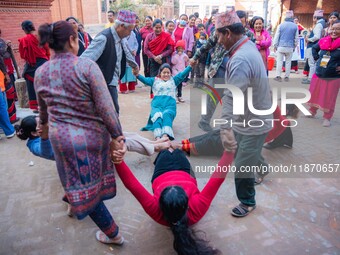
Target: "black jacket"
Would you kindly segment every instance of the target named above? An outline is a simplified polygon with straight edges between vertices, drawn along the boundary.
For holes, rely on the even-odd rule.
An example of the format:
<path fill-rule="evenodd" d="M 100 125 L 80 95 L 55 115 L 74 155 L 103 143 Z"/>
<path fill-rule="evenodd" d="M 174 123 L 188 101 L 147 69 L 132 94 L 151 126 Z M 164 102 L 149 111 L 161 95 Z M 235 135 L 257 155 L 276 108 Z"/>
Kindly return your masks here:
<path fill-rule="evenodd" d="M 340 73 L 336 71 L 336 67 L 340 65 L 340 48 L 338 48 L 332 51 L 321 50 L 319 44 L 317 44 L 313 46 L 312 50 L 313 58 L 317 61 L 316 66 L 316 75 L 321 78 L 340 78 Z M 328 62 L 326 67 L 319 66 L 322 60 L 325 55 L 331 56 L 330 57 L 329 62 Z"/>

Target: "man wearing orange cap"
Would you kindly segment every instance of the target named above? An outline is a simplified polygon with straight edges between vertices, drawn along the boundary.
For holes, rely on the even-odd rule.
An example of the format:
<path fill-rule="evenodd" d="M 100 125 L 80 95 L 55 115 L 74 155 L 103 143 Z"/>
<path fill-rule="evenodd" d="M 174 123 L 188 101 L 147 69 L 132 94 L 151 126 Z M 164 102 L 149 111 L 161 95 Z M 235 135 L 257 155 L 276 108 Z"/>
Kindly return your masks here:
<path fill-rule="evenodd" d="M 313 21 L 315 25 L 313 29 L 308 38 L 305 38 L 306 42 L 307 40 L 306 58 L 310 67 L 309 75 L 306 79 L 302 80 L 302 84 L 310 84 L 310 82 L 315 72 L 316 68 L 316 63 L 312 55 L 312 47 L 317 44 L 320 39 L 321 39 L 323 30 L 326 24 L 323 18 L 323 10 L 316 10 L 314 13 L 313 17 Z"/>
<path fill-rule="evenodd" d="M 271 123 L 267 120 L 272 118 L 272 114 L 262 115 L 255 114 L 250 111 L 247 100 L 239 106 L 244 107 L 244 115 L 234 115 L 233 101 L 238 102 L 239 98 L 232 94 L 227 88 L 224 92 L 222 111 L 222 118 L 226 124 L 221 125 L 221 139 L 224 149 L 228 151 L 236 151 L 235 158 L 235 165 L 237 170 L 235 174 L 235 178 L 236 194 L 241 204 L 232 209 L 231 214 L 236 217 L 243 217 L 247 215 L 256 208 L 255 193 L 255 175 L 254 171 L 242 171 L 245 169 L 252 169 L 256 168 L 259 175 L 263 178 L 265 174 L 264 167 L 268 166 L 261 154 L 262 147 L 268 133 L 272 128 Z M 248 94 L 248 88 L 252 88 L 253 100 L 253 106 L 258 110 L 266 110 L 272 107 L 269 84 L 262 58 L 254 43 L 249 40 L 244 34 L 244 28 L 240 20 L 234 11 L 229 11 L 216 15 L 216 30 L 218 38 L 218 43 L 222 44 L 228 52 L 229 60 L 226 65 L 225 81 L 229 85 L 236 87 L 243 92 L 243 96 Z M 248 123 L 252 123 L 251 127 Z"/>

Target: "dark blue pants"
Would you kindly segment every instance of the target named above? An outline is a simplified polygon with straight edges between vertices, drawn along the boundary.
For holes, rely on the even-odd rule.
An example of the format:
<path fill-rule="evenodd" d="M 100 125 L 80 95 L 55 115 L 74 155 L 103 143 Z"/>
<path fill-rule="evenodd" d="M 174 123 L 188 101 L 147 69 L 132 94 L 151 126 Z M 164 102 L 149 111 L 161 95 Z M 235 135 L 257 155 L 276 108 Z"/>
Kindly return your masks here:
<path fill-rule="evenodd" d="M 100 202 L 96 208 L 93 212 L 89 214 L 90 217 L 96 224 L 100 229 L 103 232 L 110 238 L 114 238 L 118 233 L 119 232 L 119 228 L 114 221 L 110 213 L 103 202 Z"/>
<path fill-rule="evenodd" d="M 260 135 L 244 135 L 237 133 L 234 130 L 236 140 L 238 144 L 234 162 L 237 170 L 235 173 L 235 181 L 236 193 L 238 198 L 240 202 L 248 206 L 253 206 L 256 204 L 255 197 L 255 186 L 254 188 L 255 177 L 254 172 L 246 171 L 241 171 L 246 167 L 250 168 L 250 167 L 267 165 L 267 164 L 261 154 L 262 149 L 267 133 Z"/>

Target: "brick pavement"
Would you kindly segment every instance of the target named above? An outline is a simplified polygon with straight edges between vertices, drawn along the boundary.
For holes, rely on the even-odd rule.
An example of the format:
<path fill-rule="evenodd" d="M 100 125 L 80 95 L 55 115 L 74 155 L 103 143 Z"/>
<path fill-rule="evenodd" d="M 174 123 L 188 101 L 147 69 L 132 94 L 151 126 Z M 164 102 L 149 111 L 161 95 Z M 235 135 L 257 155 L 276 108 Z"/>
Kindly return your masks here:
<path fill-rule="evenodd" d="M 118 179 L 118 193 L 115 199 L 109 200 L 106 204 L 120 227 L 121 232 L 126 239 L 126 243 L 121 247 L 105 245 L 96 241 L 94 235 L 98 227 L 88 218 L 80 221 L 70 218 L 66 215 L 66 206 L 61 200 L 63 193 L 54 162 L 34 157 L 28 150 L 23 142 L 16 138 L 8 140 L 3 138 L 0 142 L 0 188 L 0 254 L 8 255 L 23 254 L 71 254 L 139 254 L 174 254 L 172 247 L 172 236 L 169 229 L 159 225 L 149 218 L 129 192 L 124 187 Z M 256 189 L 258 207 L 251 215 L 242 219 L 233 218 L 230 214 L 230 209 L 238 203 L 231 174 L 222 186 L 205 217 L 194 228 L 203 230 L 213 246 L 217 247 L 225 254 L 340 254 L 340 186 L 339 173 L 331 178 L 314 178 L 310 173 L 296 176 L 300 178 L 286 178 L 277 174 L 272 174 Z M 270 164 L 340 163 L 340 147 L 339 143 L 340 131 L 340 105 L 339 98 L 331 128 L 321 127 L 322 120 L 319 112 L 318 119 L 299 118 L 299 126 L 293 129 L 294 139 L 294 146 L 291 150 L 282 148 L 271 151 L 263 150 L 263 154 Z M 135 94 L 120 95 L 122 127 L 128 131 L 135 131 L 145 124 L 149 113 L 148 88 L 139 88 Z M 152 161 L 154 157 L 150 158 L 133 153 L 128 153 L 126 161 L 141 182 L 151 190 L 150 180 L 152 173 Z M 178 139 L 189 137 L 189 96 L 190 90 L 187 86 L 184 91 L 185 104 L 178 105 L 178 114 L 174 124 L 174 131 Z M 207 182 L 207 178 L 198 178 L 200 189 Z M 308 88 L 292 78 L 291 85 Z M 153 138 L 150 132 L 140 132 L 144 137 Z M 288 86 L 283 82 L 279 84 L 272 81 L 272 86 Z M 193 133 L 199 133 L 198 128 L 192 127 Z M 211 158 L 208 162 L 217 163 L 217 159 Z M 34 161 L 34 166 L 28 166 L 29 161 Z M 28 112 L 20 111 L 21 116 Z M 291 78 L 299 76 L 294 74 Z"/>

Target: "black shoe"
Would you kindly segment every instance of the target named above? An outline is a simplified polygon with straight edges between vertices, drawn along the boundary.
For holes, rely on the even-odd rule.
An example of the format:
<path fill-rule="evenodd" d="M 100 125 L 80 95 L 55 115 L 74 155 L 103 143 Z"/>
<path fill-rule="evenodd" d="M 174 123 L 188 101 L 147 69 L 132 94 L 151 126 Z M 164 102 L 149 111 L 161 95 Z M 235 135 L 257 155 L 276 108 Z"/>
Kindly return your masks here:
<path fill-rule="evenodd" d="M 276 149 L 274 148 L 282 147 L 292 149 L 292 146 L 286 144 L 276 145 L 278 144 L 274 145 L 271 143 L 266 143 L 268 144 L 264 144 L 263 147 L 269 150 Z"/>
<path fill-rule="evenodd" d="M 289 149 L 292 149 L 292 146 L 287 144 L 284 144 L 281 146 Z"/>
<path fill-rule="evenodd" d="M 273 145 L 270 143 L 266 143 L 268 144 L 264 144 L 263 147 L 264 148 L 270 150 L 277 148 L 278 147 Z"/>
<path fill-rule="evenodd" d="M 206 132 L 209 132 L 213 130 L 211 126 L 207 123 L 205 122 L 199 121 L 198 126 L 200 129 Z"/>
<path fill-rule="evenodd" d="M 11 121 L 10 120 L 11 124 L 17 123 L 16 122 L 20 121 L 20 118 L 17 117 L 15 120 Z"/>

